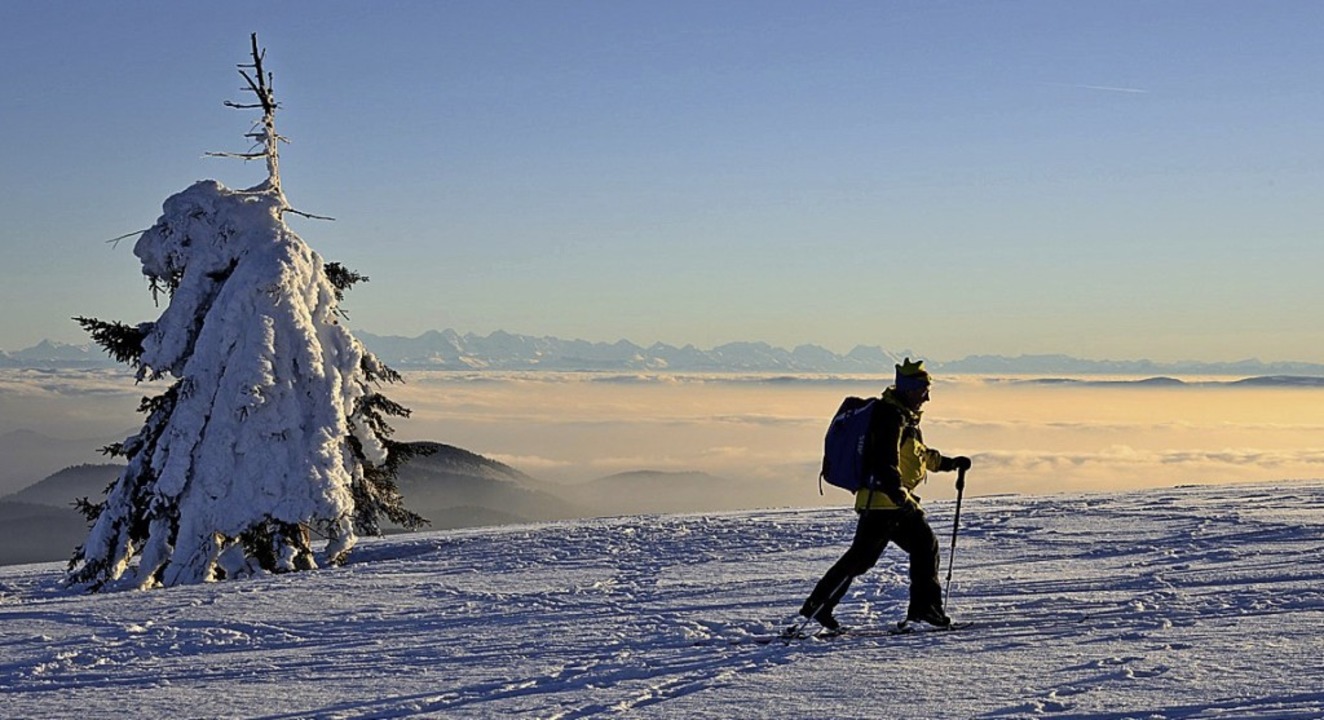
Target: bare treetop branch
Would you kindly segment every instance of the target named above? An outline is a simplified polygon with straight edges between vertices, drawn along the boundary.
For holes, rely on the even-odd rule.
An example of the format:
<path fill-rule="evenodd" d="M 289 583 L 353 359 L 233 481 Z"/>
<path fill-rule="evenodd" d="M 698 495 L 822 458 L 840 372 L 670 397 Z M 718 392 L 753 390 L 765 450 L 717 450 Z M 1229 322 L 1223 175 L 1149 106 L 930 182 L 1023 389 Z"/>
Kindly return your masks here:
<path fill-rule="evenodd" d="M 256 149 L 246 153 L 222 152 L 207 152 L 206 156 L 233 158 L 245 160 L 265 159 L 268 170 L 268 180 L 252 190 L 272 191 L 278 195 L 281 203 L 281 212 L 293 212 L 304 217 L 331 220 L 327 217 L 300 212 L 293 209 L 284 195 L 279 172 L 279 143 L 290 141 L 275 130 L 275 113 L 280 107 L 274 95 L 274 74 L 264 69 L 265 50 L 259 47 L 256 32 L 250 36 L 251 46 L 251 63 L 237 63 L 238 72 L 247 86 L 240 89 L 256 96 L 257 103 L 248 102 L 222 101 L 224 106 L 235 109 L 248 110 L 262 109 L 263 115 L 244 136 L 255 141 Z"/>

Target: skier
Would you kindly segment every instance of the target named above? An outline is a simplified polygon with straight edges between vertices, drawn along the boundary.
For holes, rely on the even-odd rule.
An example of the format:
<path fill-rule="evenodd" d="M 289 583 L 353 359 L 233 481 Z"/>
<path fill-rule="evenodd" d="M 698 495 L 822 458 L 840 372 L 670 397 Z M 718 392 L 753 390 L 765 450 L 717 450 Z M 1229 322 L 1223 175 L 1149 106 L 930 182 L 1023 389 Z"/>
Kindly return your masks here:
<path fill-rule="evenodd" d="M 855 506 L 859 519 L 852 544 L 817 584 L 798 613 L 807 619 L 813 619 L 830 632 L 841 631 L 832 611 L 846 593 L 852 580 L 873 567 L 890 541 L 910 555 L 910 598 L 906 621 L 901 626 L 918 621 L 945 628 L 953 623 L 944 611 L 939 573 L 939 544 L 912 489 L 925 479 L 929 470 L 944 472 L 969 469 L 971 462 L 967 456 L 947 457 L 924 445 L 919 426 L 922 405 L 930 399 L 930 377 L 921 361 L 913 362 L 908 358 L 896 367 L 895 384 L 884 391 L 865 438 L 864 461 L 872 483 L 856 491 Z"/>

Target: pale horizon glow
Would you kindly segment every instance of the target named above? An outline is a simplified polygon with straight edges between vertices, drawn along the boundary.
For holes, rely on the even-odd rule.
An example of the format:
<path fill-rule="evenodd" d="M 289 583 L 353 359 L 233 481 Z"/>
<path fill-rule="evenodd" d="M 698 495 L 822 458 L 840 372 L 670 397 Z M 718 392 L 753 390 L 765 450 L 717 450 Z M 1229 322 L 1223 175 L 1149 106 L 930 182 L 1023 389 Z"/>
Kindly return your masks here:
<path fill-rule="evenodd" d="M 844 396 L 876 394 L 891 380 L 887 377 L 777 376 L 756 375 L 406 372 L 406 384 L 387 388 L 388 396 L 413 410 L 412 417 L 396 422 L 398 440 L 436 440 L 484 455 L 550 483 L 577 483 L 634 470 L 704 472 L 733 481 L 754 483 L 740 490 L 750 507 L 846 505 L 850 498 L 831 488 L 820 498 L 816 481 L 826 423 Z M 947 454 L 973 457 L 969 492 L 977 494 L 1117 491 L 1138 488 L 1324 478 L 1324 405 L 1319 388 L 1259 388 L 1222 385 L 1176 387 L 1024 385 L 984 376 L 938 378 L 923 421 L 926 442 Z M 132 408 L 153 388 L 135 385 L 128 373 L 0 371 L 0 435 L 24 428 L 67 439 L 86 437 L 108 442 L 140 420 Z M 933 500 L 953 498 L 952 475 L 934 474 L 919 494 Z M 92 462 L 98 445 L 89 441 L 79 462 Z"/>
<path fill-rule="evenodd" d="M 246 61 L 250 32 L 259 33 L 279 98 L 283 186 L 296 207 L 337 221 L 290 220 L 319 253 L 373 278 L 346 299 L 351 329 L 411 337 L 435 329 L 710 347 L 733 341 L 820 345 L 837 352 L 872 344 L 948 361 L 975 354 L 1067 354 L 1090 359 L 1321 361 L 1324 343 L 1320 197 L 1324 195 L 1324 144 L 1315 126 L 1324 109 L 1317 68 L 1324 65 L 1324 4 L 1302 0 L 1257 4 L 1224 0 L 1197 3 L 879 2 L 524 2 L 262 3 L 185 4 L 152 0 L 130 4 L 6 3 L 0 9 L 0 59 L 11 71 L 0 104 L 2 282 L 0 348 L 17 351 L 43 340 L 86 343 L 74 315 L 137 323 L 158 317 L 128 241 L 104 241 L 153 224 L 166 197 L 208 177 L 239 189 L 261 181 L 261 165 L 203 157 L 209 151 L 245 151 L 252 115 L 221 106 L 242 98 L 236 65 Z"/>
<path fill-rule="evenodd" d="M 447 373 L 409 373 L 410 382 L 399 395 L 415 412 L 401 432 L 408 438 L 450 437 L 457 444 L 509 463 L 543 479 L 573 483 L 628 470 L 698 471 L 765 484 L 769 498 L 788 504 L 841 504 L 845 495 L 831 489 L 820 499 L 815 482 L 827 421 L 844 395 L 878 393 L 891 379 L 885 377 L 786 383 L 698 376 L 657 376 L 629 383 L 602 382 L 592 374 L 515 374 L 504 380 Z M 1224 386 L 1174 388 L 1027 386 L 969 377 L 939 379 L 924 419 L 926 441 L 946 453 L 972 456 L 971 491 L 977 494 L 1107 491 L 1189 484 L 1269 481 L 1324 477 L 1324 451 L 1316 442 L 1324 428 L 1324 406 L 1316 389 L 1260 389 Z M 953 498 L 952 475 L 935 474 L 920 494 L 935 499 Z"/>

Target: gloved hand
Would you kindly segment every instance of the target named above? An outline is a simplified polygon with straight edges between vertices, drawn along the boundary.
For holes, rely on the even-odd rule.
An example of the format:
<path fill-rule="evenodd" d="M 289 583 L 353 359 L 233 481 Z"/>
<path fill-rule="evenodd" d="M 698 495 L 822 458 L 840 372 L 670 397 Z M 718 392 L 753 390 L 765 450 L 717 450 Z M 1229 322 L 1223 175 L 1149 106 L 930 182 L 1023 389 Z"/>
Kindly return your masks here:
<path fill-rule="evenodd" d="M 958 493 L 963 492 L 965 487 L 964 473 L 971 468 L 972 463 L 970 458 L 965 456 L 957 456 L 950 461 L 953 468 L 959 472 L 956 481 L 955 486 Z"/>
<path fill-rule="evenodd" d="M 916 518 L 924 518 L 924 511 L 917 502 L 912 499 L 908 499 L 899 507 L 898 512 L 903 519 Z"/>

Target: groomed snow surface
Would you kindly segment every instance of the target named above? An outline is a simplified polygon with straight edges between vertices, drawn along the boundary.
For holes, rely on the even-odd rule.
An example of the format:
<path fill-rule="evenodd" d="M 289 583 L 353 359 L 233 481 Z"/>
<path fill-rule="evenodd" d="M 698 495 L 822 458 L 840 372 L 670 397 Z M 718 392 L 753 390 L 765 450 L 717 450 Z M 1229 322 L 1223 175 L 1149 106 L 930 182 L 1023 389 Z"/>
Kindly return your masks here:
<path fill-rule="evenodd" d="M 9 718 L 421 718 L 500 717 L 573 718 L 1324 718 L 1324 481 L 1191 487 L 1113 495 L 966 498 L 949 612 L 977 624 L 967 630 L 892 637 L 881 633 L 759 645 L 788 622 L 813 583 L 846 546 L 854 525 L 847 509 L 784 510 L 685 516 L 633 517 L 415 535 L 363 542 L 349 566 L 216 584 L 74 596 L 59 588 L 59 564 L 0 568 L 0 715 Z M 891 547 L 877 567 L 857 583 L 837 614 L 849 626 L 877 631 L 899 618 L 906 594 L 904 555 Z M 947 560 L 953 506 L 942 502 L 929 508 Z"/>

